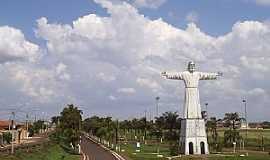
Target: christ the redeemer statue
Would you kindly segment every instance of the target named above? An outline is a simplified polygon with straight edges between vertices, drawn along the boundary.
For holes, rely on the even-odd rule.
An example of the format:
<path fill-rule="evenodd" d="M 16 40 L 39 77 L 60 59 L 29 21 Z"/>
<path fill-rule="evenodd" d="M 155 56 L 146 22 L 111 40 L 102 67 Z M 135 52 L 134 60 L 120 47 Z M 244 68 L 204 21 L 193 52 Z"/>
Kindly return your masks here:
<path fill-rule="evenodd" d="M 215 73 L 195 72 L 195 63 L 189 61 L 187 71 L 182 72 L 172 73 L 162 72 L 161 75 L 168 79 L 179 80 L 183 80 L 185 85 L 184 111 L 183 119 L 181 123 L 180 142 L 180 149 L 181 153 L 186 154 L 207 154 L 209 153 L 208 149 L 207 138 L 205 130 L 205 123 L 203 119 L 202 119 L 200 102 L 199 95 L 198 84 L 199 86 L 199 80 L 215 80 L 218 76 L 222 76 L 222 72 Z"/>

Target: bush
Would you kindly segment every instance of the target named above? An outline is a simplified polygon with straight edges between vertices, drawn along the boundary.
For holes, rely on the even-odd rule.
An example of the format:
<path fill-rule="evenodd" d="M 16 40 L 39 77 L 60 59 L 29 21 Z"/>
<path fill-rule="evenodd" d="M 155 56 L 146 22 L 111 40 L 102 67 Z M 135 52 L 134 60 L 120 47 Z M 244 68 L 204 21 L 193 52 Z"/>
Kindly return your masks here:
<path fill-rule="evenodd" d="M 4 143 L 10 144 L 12 140 L 12 134 L 9 132 L 4 132 L 3 135 L 3 139 Z"/>

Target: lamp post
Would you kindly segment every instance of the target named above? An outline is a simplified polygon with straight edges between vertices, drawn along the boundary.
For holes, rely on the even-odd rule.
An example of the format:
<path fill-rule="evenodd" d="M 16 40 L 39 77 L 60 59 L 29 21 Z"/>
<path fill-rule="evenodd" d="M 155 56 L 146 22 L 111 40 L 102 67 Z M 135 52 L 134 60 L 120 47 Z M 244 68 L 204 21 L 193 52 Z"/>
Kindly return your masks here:
<path fill-rule="evenodd" d="M 15 122 L 15 112 L 12 112 L 12 124 L 11 122 L 12 131 L 11 129 L 12 134 L 11 147 L 11 154 L 14 154 L 14 136 L 15 138 L 14 131 L 15 133 L 14 129 L 16 129 Z"/>
<path fill-rule="evenodd" d="M 244 103 L 245 111 L 245 115 L 246 129 L 245 127 L 246 131 L 246 139 L 245 137 L 246 141 L 246 146 L 247 144 L 247 138 L 248 134 L 248 130 L 247 126 L 248 128 L 247 115 L 247 101 L 245 99 L 241 101 Z"/>
<path fill-rule="evenodd" d="M 206 113 L 206 122 L 208 119 L 208 103 L 205 103 Z"/>
<path fill-rule="evenodd" d="M 205 103 L 206 115 L 204 116 L 206 116 L 205 120 L 206 124 L 206 131 L 207 141 L 208 139 L 208 127 L 207 123 L 208 119 L 208 103 Z"/>
<path fill-rule="evenodd" d="M 144 111 L 145 116 L 144 123 L 144 135 L 143 140 L 145 144 L 147 144 L 146 140 L 147 130 L 147 110 Z"/>
<path fill-rule="evenodd" d="M 156 101 L 156 116 L 157 118 L 159 114 L 158 111 L 158 103 L 160 99 L 161 98 L 157 96 L 155 99 Z M 159 156 L 159 137 L 157 137 L 158 141 L 157 139 L 157 156 Z"/>
<path fill-rule="evenodd" d="M 156 99 L 156 117 L 158 117 L 159 116 L 158 103 L 160 99 L 161 98 L 157 96 L 155 99 Z"/>

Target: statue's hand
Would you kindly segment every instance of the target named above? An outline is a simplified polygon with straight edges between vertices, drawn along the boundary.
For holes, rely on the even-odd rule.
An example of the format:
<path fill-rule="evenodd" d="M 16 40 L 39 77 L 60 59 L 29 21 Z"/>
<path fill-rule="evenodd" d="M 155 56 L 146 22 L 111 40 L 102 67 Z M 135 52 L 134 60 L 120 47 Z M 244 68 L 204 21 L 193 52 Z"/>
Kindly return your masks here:
<path fill-rule="evenodd" d="M 223 73 L 221 72 L 216 73 L 219 75 L 217 76 L 223 76 Z"/>
<path fill-rule="evenodd" d="M 166 77 L 168 76 L 166 71 L 162 72 L 161 71 L 161 76 Z"/>

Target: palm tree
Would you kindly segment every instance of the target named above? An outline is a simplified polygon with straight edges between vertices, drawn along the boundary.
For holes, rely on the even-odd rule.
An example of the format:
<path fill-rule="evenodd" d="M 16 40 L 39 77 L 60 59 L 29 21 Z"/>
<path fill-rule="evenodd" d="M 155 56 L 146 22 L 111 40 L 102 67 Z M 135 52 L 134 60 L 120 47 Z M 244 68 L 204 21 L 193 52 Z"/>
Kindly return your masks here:
<path fill-rule="evenodd" d="M 214 144 L 216 145 L 218 143 L 217 140 L 218 136 L 217 129 L 217 121 L 216 117 L 211 117 L 209 121 L 208 120 L 206 124 L 207 130 L 211 132 L 211 136 Z"/>
<path fill-rule="evenodd" d="M 230 128 L 231 129 L 224 132 L 224 141 L 227 145 L 232 143 L 233 142 L 240 141 L 241 139 L 241 137 L 238 130 L 236 130 L 236 124 L 239 124 L 240 120 L 240 118 L 238 114 L 238 113 L 234 112 L 236 113 L 225 113 L 224 122 L 225 120 L 225 126 Z"/>
<path fill-rule="evenodd" d="M 237 112 L 233 113 L 225 113 L 225 117 L 224 118 L 225 122 L 225 126 L 230 127 L 230 129 L 231 129 L 235 130 L 236 128 L 236 124 L 239 124 L 240 120 L 241 120 Z"/>

